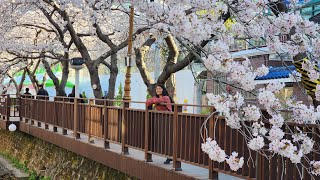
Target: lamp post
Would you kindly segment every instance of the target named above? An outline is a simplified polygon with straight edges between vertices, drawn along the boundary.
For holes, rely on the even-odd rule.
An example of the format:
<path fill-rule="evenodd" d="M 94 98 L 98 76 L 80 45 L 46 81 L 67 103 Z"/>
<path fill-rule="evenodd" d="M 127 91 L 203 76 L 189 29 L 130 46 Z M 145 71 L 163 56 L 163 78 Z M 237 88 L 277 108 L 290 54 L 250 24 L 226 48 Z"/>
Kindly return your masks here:
<path fill-rule="evenodd" d="M 128 52 L 126 60 L 126 71 L 125 80 L 124 93 L 123 100 L 125 101 L 129 101 L 131 100 L 131 96 L 130 94 L 131 88 L 130 84 L 131 82 L 131 71 L 132 45 L 133 27 L 134 10 L 133 3 L 131 0 L 130 9 L 130 15 L 129 22 L 130 24 L 129 29 L 128 46 Z M 127 108 L 129 105 L 129 103 L 124 103 L 124 104 Z"/>
<path fill-rule="evenodd" d="M 84 66 L 84 62 L 83 58 L 72 58 L 70 61 L 71 68 L 75 70 L 75 98 L 79 98 L 79 72 Z"/>

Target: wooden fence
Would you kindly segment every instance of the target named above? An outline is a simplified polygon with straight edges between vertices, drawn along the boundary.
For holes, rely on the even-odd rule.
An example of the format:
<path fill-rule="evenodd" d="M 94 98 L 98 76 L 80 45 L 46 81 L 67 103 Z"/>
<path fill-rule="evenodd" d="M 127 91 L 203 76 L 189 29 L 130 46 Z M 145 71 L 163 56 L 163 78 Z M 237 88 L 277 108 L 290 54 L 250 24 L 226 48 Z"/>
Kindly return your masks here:
<path fill-rule="evenodd" d="M 63 133 L 65 134 L 67 129 L 74 131 L 75 138 L 79 138 L 81 134 L 87 134 L 90 143 L 90 137 L 96 137 L 104 139 L 104 144 L 105 148 L 110 148 L 109 142 L 121 144 L 123 153 L 128 153 L 128 147 L 138 149 L 145 152 L 145 160 L 148 162 L 152 161 L 152 153 L 173 159 L 173 168 L 176 170 L 181 170 L 181 162 L 183 162 L 209 169 L 209 174 L 210 178 L 217 178 L 217 172 L 220 172 L 247 179 L 300 179 L 300 173 L 304 179 L 313 179 L 301 165 L 293 165 L 289 159 L 274 155 L 269 161 L 261 155 L 248 149 L 246 140 L 239 132 L 230 128 L 223 117 L 211 117 L 208 122 L 206 127 L 209 131 L 209 137 L 215 137 L 220 147 L 229 155 L 234 151 L 238 152 L 240 156 L 247 160 L 243 167 L 236 172 L 232 172 L 226 163 L 219 163 L 209 160 L 208 156 L 202 152 L 201 147 L 202 140 L 200 134 L 206 137 L 206 133 L 200 130 L 202 125 L 208 117 L 208 115 L 186 113 L 178 112 L 178 105 L 175 103 L 175 112 L 162 112 L 151 110 L 147 108 L 141 109 L 130 108 L 128 105 L 135 103 L 145 104 L 141 102 L 122 102 L 126 105 L 119 107 L 113 106 L 114 101 L 108 100 L 98 100 L 91 99 L 86 103 L 80 103 L 80 99 L 73 99 L 61 97 L 51 101 L 47 98 L 24 96 L 14 102 L 19 102 L 20 106 L 19 111 L 21 118 L 34 124 L 34 121 L 45 123 L 47 129 L 49 124 L 54 126 L 55 132 L 59 126 L 64 129 Z M 296 131 L 295 127 L 300 127 L 300 129 L 312 136 L 315 132 L 320 133 L 317 125 L 301 125 L 293 124 L 284 128 L 283 131 Z M 309 159 L 319 160 L 319 155 L 316 151 L 307 156 Z M 8 109 L 2 106 L 0 109 L 1 114 L 6 116 Z M 11 101 L 10 97 L 6 95 L 4 103 L 5 104 Z M 314 141 L 319 142 L 319 137 L 314 135 Z M 301 163 L 307 165 L 306 160 Z"/>

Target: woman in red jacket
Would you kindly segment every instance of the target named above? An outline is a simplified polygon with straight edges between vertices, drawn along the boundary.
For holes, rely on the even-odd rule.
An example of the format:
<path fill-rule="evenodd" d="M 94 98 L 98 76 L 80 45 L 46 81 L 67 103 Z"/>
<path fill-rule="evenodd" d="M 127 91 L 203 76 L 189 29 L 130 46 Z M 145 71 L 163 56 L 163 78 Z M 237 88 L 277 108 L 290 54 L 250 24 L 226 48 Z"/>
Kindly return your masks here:
<path fill-rule="evenodd" d="M 152 106 L 154 103 L 156 111 L 173 111 L 172 104 L 169 103 L 173 103 L 173 101 L 171 97 L 169 96 L 168 92 L 164 86 L 159 84 L 157 85 L 156 86 L 156 96 L 147 100 L 146 103 L 148 107 Z M 168 158 L 167 159 L 164 163 L 165 164 L 171 164 L 169 163 L 173 160 Z"/>
<path fill-rule="evenodd" d="M 165 103 L 170 103 L 172 102 L 171 98 L 168 94 L 167 90 L 166 89 L 163 85 L 157 85 L 156 88 L 156 96 L 147 100 L 146 102 L 147 106 L 155 105 L 156 110 L 161 111 L 172 111 L 172 105 Z"/>

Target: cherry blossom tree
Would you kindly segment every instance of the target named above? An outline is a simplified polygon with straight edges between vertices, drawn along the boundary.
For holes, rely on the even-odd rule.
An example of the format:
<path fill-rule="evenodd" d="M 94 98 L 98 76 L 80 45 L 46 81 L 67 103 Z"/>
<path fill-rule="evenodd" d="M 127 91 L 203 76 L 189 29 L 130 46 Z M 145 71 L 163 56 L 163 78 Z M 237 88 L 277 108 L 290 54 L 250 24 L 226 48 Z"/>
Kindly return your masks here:
<path fill-rule="evenodd" d="M 68 31 L 70 38 L 80 55 L 84 58 L 86 66 L 90 74 L 91 84 L 96 98 L 102 98 L 102 93 L 99 76 L 97 69 L 102 62 L 105 65 L 110 69 L 111 75 L 109 82 L 109 97 L 113 97 L 115 89 L 115 82 L 118 71 L 117 62 L 118 62 L 117 53 L 122 49 L 127 46 L 128 42 L 127 34 L 128 24 L 128 16 L 125 9 L 121 4 L 110 1 L 75 1 L 67 0 L 61 1 L 45 0 L 37 6 L 40 8 L 50 9 L 48 11 L 53 13 L 58 20 L 62 23 L 61 25 Z M 142 27 L 136 29 L 134 36 L 137 36 L 148 28 Z M 106 61 L 110 56 L 110 63 Z M 97 50 L 96 49 L 97 47 L 104 47 Z M 89 37 L 83 36 L 81 35 L 89 35 Z"/>
<path fill-rule="evenodd" d="M 284 84 L 279 82 L 271 83 L 264 88 L 257 89 L 254 81 L 256 77 L 268 74 L 268 68 L 263 65 L 259 67 L 254 67 L 246 56 L 242 62 L 233 59 L 229 48 L 237 38 L 250 39 L 263 39 L 270 50 L 279 53 L 288 52 L 293 58 L 293 62 L 303 60 L 302 69 L 307 72 L 310 80 L 316 82 L 319 78 L 319 72 L 314 68 L 318 65 L 319 49 L 319 25 L 304 18 L 299 14 L 300 2 L 293 0 L 288 4 L 284 4 L 284 1 L 270 0 L 253 1 L 247 0 L 201 0 L 195 1 L 191 0 L 173 1 L 175 0 L 156 1 L 152 2 L 141 0 L 136 3 L 143 16 L 147 17 L 148 22 L 154 32 L 162 32 L 175 37 L 183 45 L 188 48 L 195 58 L 202 60 L 208 70 L 212 72 L 226 74 L 229 80 L 223 83 L 236 87 L 238 91 L 233 94 L 225 93 L 219 95 L 207 94 L 208 101 L 217 109 L 214 113 L 224 114 L 227 125 L 233 129 L 237 130 L 245 137 L 248 148 L 259 153 L 268 159 L 276 154 L 289 159 L 292 163 L 301 165 L 302 160 L 308 163 L 308 167 L 303 165 L 306 172 L 313 176 L 319 175 L 319 159 L 313 159 L 307 156 L 313 151 L 318 151 L 318 143 L 313 140 L 310 135 L 317 132 L 305 132 L 298 128 L 294 131 L 284 132 L 283 129 L 293 123 L 300 124 L 318 124 L 320 119 L 320 107 L 317 102 L 320 98 L 320 85 L 312 92 L 307 93 L 314 99 L 314 106 L 309 106 L 291 99 L 281 102 L 275 94 L 284 88 Z M 242 157 L 238 157 L 238 153 L 227 154 L 218 144 L 216 140 L 208 137 L 203 139 L 202 150 L 209 155 L 210 159 L 219 162 L 226 161 L 232 170 L 236 171 L 243 166 L 246 160 Z M 257 102 L 251 103 L 246 101 L 241 93 L 243 90 L 256 95 Z M 233 23 L 229 29 L 224 24 L 225 20 L 221 17 L 229 13 Z M 290 110 L 292 114 L 290 118 L 284 118 L 280 112 L 284 109 Z M 299 73 L 292 72 L 293 81 L 298 79 Z M 206 48 L 200 45 L 206 41 L 210 41 Z M 282 36 L 286 36 L 288 40 L 284 42 L 280 40 Z M 201 51 L 194 51 L 194 47 L 198 47 Z M 200 52 L 206 56 L 201 59 Z"/>
<path fill-rule="evenodd" d="M 41 16 L 42 12 L 38 10 L 36 6 L 31 6 L 30 2 L 17 2 L 3 1 L 2 7 L 8 7 L 5 9 L 13 9 L 10 15 L 14 17 L 13 20 L 6 24 L 6 26 L 1 28 L 2 34 L 3 32 L 1 62 L 6 67 L 16 68 L 25 70 L 36 90 L 37 90 L 39 85 L 44 83 L 47 77 L 46 73 L 43 77 L 42 81 L 38 80 L 35 74 L 37 68 L 41 66 L 45 67 L 49 76 L 53 81 L 56 88 L 57 95 L 65 95 L 65 86 L 68 76 L 69 71 L 68 62 L 66 56 L 68 56 L 68 52 L 64 52 L 64 47 L 68 48 L 63 38 L 59 38 L 61 34 L 58 33 L 59 29 L 55 29 L 55 26 L 51 25 L 49 21 L 43 16 Z M 53 74 L 50 67 L 59 63 L 61 63 L 63 71 L 61 81 Z M 22 87 L 19 87 L 16 92 L 20 92 Z M 25 68 L 21 68 L 26 64 Z M 22 78 L 23 81 L 24 76 Z"/>
<path fill-rule="evenodd" d="M 57 95 L 65 95 L 64 89 L 68 77 L 69 69 L 68 60 L 74 57 L 83 57 L 90 75 L 91 83 L 96 98 L 102 98 L 102 93 L 98 71 L 100 64 L 104 64 L 110 71 L 108 98 L 114 98 L 116 78 L 118 73 L 118 62 L 120 61 L 117 55 L 123 53 L 122 49 L 127 46 L 128 42 L 127 28 L 128 22 L 127 6 L 121 2 L 105 1 L 91 1 L 53 0 L 35 1 L 37 0 L 23 1 L 12 1 L 9 0 L 1 2 L 9 8 L 14 8 L 14 14 L 20 14 L 19 18 L 9 25 L 10 31 L 21 32 L 29 36 L 21 39 L 18 33 L 13 33 L 4 42 L 11 41 L 13 36 L 15 41 L 3 49 L 7 51 L 11 48 L 11 52 L 16 56 L 35 60 L 40 59 L 42 65 L 47 71 L 48 76 L 52 79 L 57 91 Z M 61 81 L 56 77 L 50 69 L 51 64 L 55 63 L 59 60 L 63 70 Z M 136 27 L 134 34 L 134 38 L 149 28 L 141 25 Z M 37 39 L 35 44 L 33 39 Z"/>

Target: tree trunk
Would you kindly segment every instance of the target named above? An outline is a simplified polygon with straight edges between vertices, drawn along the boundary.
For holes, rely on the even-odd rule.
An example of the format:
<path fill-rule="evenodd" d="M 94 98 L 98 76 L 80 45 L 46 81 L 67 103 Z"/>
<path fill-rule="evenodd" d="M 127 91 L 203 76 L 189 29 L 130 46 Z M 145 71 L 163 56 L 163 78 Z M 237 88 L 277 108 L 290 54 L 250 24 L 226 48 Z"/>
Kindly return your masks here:
<path fill-rule="evenodd" d="M 68 62 L 61 62 L 61 64 L 63 67 L 62 75 L 62 79 L 60 83 L 59 80 L 59 78 L 54 74 L 51 68 L 52 68 L 52 64 L 51 67 L 47 61 L 43 59 L 42 62 L 42 63 L 44 66 L 48 75 L 51 79 L 52 80 L 55 87 L 56 92 L 56 96 L 66 96 L 65 89 L 65 87 L 69 72 L 69 69 Z"/>
<path fill-rule="evenodd" d="M 150 84 L 147 86 L 147 90 L 148 92 L 152 97 L 156 95 L 155 89 L 155 85 L 157 84 Z"/>
<path fill-rule="evenodd" d="M 92 87 L 95 98 L 100 99 L 102 98 L 102 91 L 101 87 L 100 80 L 98 73 L 98 66 L 91 62 L 87 62 L 86 65 L 88 69 L 90 76 L 91 83 L 91 87 Z"/>
<path fill-rule="evenodd" d="M 17 91 L 21 92 L 23 87 L 23 84 L 25 80 L 26 76 L 26 69 L 24 69 L 23 74 L 21 78 L 21 80 L 19 84 L 19 90 Z"/>
<path fill-rule="evenodd" d="M 155 86 L 154 80 L 151 76 L 145 62 L 146 55 L 151 46 L 155 41 L 156 40 L 154 36 L 150 36 L 148 40 L 139 48 L 137 48 L 135 49 L 136 61 L 136 65 L 145 84 L 149 93 L 151 96 L 155 96 L 154 86 Z"/>
<path fill-rule="evenodd" d="M 10 76 L 11 82 L 13 82 L 14 85 L 16 89 L 16 95 L 17 95 L 21 92 L 17 91 L 19 90 L 19 87 L 16 81 L 12 76 L 8 75 L 9 78 Z M 8 85 L 8 87 L 9 87 L 9 86 Z"/>
<path fill-rule="evenodd" d="M 39 88 L 38 89 L 39 83 L 39 82 L 35 74 L 38 67 L 39 67 L 40 61 L 41 60 L 38 60 L 35 66 L 33 71 L 31 71 L 27 66 L 26 69 L 27 73 L 29 77 L 29 79 L 30 79 L 35 90 L 37 92 Z"/>
<path fill-rule="evenodd" d="M 55 87 L 56 92 L 56 96 L 66 96 L 65 87 L 63 87 L 60 85 L 57 87 Z"/>
<path fill-rule="evenodd" d="M 35 75 L 31 73 L 29 69 L 27 69 L 27 72 L 29 77 L 31 81 L 33 86 L 35 87 L 33 88 L 37 91 L 36 92 L 38 91 L 38 87 L 39 83 L 38 80 L 37 80 Z"/>
<path fill-rule="evenodd" d="M 165 84 L 166 84 L 166 87 L 169 94 L 174 101 L 177 102 L 176 93 L 176 82 L 175 73 L 174 73 L 172 74 L 171 74 L 170 78 L 167 80 Z"/>
<path fill-rule="evenodd" d="M 58 87 L 56 87 L 56 92 L 57 96 L 66 96 L 65 88 L 67 81 L 69 73 L 69 62 L 65 61 L 63 62 L 61 62 L 63 68 L 62 71 L 62 75 L 61 82 L 60 82 Z"/>
<path fill-rule="evenodd" d="M 117 54 L 113 54 L 112 56 L 111 54 L 111 65 L 110 72 L 109 85 L 108 90 L 107 99 L 114 99 L 115 94 L 115 90 L 117 75 L 118 75 L 117 58 Z"/>

